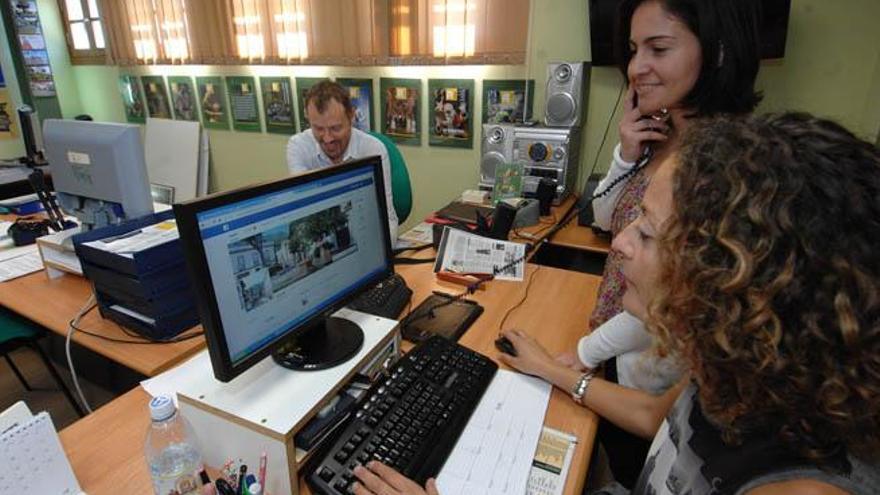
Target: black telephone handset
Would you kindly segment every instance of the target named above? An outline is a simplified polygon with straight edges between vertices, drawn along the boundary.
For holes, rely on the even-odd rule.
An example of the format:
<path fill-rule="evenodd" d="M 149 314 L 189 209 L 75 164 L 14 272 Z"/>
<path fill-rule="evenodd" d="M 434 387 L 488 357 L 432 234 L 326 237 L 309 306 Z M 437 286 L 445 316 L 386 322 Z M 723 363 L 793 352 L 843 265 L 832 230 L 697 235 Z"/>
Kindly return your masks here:
<path fill-rule="evenodd" d="M 661 108 L 661 109 L 651 114 L 644 115 L 638 120 L 651 120 L 656 122 L 665 123 L 669 122 L 670 116 L 669 111 L 665 108 Z M 648 143 L 644 148 L 639 158 L 636 162 L 636 168 L 640 168 L 649 162 L 653 154 L 653 147 L 649 141 Z M 633 92 L 632 102 L 634 108 L 638 108 L 638 94 Z"/>
<path fill-rule="evenodd" d="M 633 167 L 628 171 L 614 180 L 604 189 L 600 192 L 595 193 L 586 201 L 591 201 L 607 194 L 617 185 L 635 175 L 638 171 L 649 163 L 653 155 L 654 151 L 653 146 L 648 142 Z M 661 108 L 660 110 L 651 114 L 642 116 L 641 120 L 649 119 L 658 122 L 668 124 L 670 117 L 669 111 L 665 108 Z M 637 94 L 633 94 L 633 104 L 636 108 L 638 104 L 638 98 Z"/>

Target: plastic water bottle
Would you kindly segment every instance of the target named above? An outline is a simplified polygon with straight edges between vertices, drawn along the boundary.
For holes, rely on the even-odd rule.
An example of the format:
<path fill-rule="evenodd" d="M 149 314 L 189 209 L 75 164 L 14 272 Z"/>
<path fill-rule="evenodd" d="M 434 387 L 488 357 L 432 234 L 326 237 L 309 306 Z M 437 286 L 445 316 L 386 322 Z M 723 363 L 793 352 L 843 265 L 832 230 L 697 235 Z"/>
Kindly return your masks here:
<path fill-rule="evenodd" d="M 201 457 L 196 447 L 194 434 L 190 425 L 179 413 L 171 397 L 163 394 L 152 399 L 149 404 L 150 413 L 152 421 L 145 441 L 145 454 L 156 495 L 174 495 L 197 494 L 199 486 L 197 472 L 201 467 Z"/>

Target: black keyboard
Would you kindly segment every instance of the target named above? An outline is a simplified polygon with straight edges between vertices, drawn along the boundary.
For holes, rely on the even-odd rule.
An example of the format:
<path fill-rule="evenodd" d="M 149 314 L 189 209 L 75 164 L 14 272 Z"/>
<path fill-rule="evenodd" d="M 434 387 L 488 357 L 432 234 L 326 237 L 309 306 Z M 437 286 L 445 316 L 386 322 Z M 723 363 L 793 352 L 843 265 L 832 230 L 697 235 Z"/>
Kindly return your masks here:
<path fill-rule="evenodd" d="M 412 293 L 401 276 L 395 273 L 379 283 L 356 298 L 348 307 L 363 312 L 390 319 L 396 319 L 411 300 Z"/>
<path fill-rule="evenodd" d="M 352 469 L 373 459 L 381 461 L 421 484 L 438 474 L 499 366 L 488 358 L 440 336 L 434 336 L 416 347 L 393 366 L 391 374 L 373 385 L 340 435 L 314 464 L 315 468 L 307 479 L 316 492 L 330 495 L 349 494 L 354 477 Z"/>

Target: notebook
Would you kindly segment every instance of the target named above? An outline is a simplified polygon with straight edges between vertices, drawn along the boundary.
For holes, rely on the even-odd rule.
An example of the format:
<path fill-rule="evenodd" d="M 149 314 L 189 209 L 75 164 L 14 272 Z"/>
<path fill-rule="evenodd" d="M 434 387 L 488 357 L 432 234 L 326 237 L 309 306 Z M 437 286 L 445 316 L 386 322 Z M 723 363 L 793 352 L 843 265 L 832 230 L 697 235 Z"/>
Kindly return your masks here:
<path fill-rule="evenodd" d="M 0 493 L 28 493 L 52 495 L 78 495 L 83 493 L 67 459 L 49 414 L 44 411 L 32 417 L 22 402 L 10 408 L 9 414 L 4 413 L 2 422 L 7 424 L 0 434 L 0 472 Z"/>

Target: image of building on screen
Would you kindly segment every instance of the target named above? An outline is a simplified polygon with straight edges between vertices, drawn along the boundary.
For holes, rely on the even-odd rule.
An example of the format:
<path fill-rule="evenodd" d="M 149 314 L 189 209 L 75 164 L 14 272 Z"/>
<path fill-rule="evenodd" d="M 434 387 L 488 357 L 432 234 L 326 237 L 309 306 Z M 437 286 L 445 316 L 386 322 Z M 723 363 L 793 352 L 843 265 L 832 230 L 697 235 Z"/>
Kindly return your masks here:
<path fill-rule="evenodd" d="M 239 301 L 243 310 L 248 312 L 267 302 L 292 284 L 357 251 L 357 245 L 351 235 L 348 219 L 353 206 L 349 201 L 273 227 L 228 245 L 228 252 L 235 276 Z"/>

